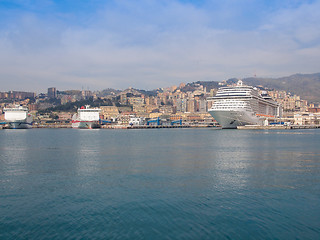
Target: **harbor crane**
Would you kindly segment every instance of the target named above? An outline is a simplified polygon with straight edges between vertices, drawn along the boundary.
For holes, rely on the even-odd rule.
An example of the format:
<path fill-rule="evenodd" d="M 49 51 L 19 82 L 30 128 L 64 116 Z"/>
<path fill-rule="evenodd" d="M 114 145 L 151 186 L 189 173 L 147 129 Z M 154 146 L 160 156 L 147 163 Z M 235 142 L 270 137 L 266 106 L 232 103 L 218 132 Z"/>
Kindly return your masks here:
<path fill-rule="evenodd" d="M 147 121 L 147 125 L 149 125 L 151 123 L 156 123 L 158 126 L 161 125 L 161 121 L 159 117 L 155 118 L 157 119 L 152 119 Z"/>
<path fill-rule="evenodd" d="M 171 121 L 171 125 L 174 125 L 175 123 L 179 123 L 177 124 L 182 125 L 182 119 L 174 121 Z"/>
<path fill-rule="evenodd" d="M 107 120 L 101 119 L 99 119 L 100 124 L 102 124 L 102 125 L 107 123 L 111 123 L 112 122 Z"/>

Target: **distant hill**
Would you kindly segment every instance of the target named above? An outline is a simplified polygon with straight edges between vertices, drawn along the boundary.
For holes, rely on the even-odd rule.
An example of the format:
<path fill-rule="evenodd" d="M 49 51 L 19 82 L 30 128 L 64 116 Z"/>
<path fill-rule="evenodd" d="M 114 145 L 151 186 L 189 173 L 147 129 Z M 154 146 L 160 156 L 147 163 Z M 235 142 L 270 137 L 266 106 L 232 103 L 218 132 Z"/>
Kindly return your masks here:
<path fill-rule="evenodd" d="M 118 94 L 122 91 L 110 88 L 106 88 L 108 89 L 105 89 L 101 91 L 97 94 L 99 97 L 103 97 L 111 95 L 113 96 Z"/>
<path fill-rule="evenodd" d="M 245 84 L 255 86 L 261 85 L 269 89 L 282 90 L 301 96 L 301 98 L 309 101 L 310 102 L 320 102 L 320 73 L 315 73 L 313 74 L 295 74 L 287 77 L 275 78 L 246 78 L 242 79 Z"/>
<path fill-rule="evenodd" d="M 129 93 L 133 95 L 140 95 L 142 94 L 148 96 L 156 96 L 157 92 L 157 90 L 152 90 L 150 91 L 138 89 L 133 88 L 129 88 L 122 91 L 123 90 L 111 89 L 113 88 L 108 88 L 98 92 L 97 96 L 98 95 L 99 97 L 103 97 L 111 95 L 114 96 L 116 95 Z"/>
<path fill-rule="evenodd" d="M 316 102 L 320 103 L 320 73 L 316 73 L 312 74 L 295 74 L 287 77 L 275 78 L 246 78 L 242 79 L 245 84 L 253 86 L 262 86 L 269 89 L 279 90 L 283 90 L 287 92 L 301 96 L 301 98 L 309 101 L 310 102 Z M 109 88 L 102 91 L 97 96 L 117 95 L 119 94 L 130 93 L 133 95 L 138 95 L 155 96 L 161 90 L 157 89 L 149 91 L 139 89 L 129 88 L 123 91 Z M 205 86 L 208 92 L 212 89 L 216 89 L 220 87 L 219 82 L 215 81 L 198 81 L 196 82 L 188 83 L 183 87 L 180 90 L 185 92 L 190 91 L 194 91 L 200 85 Z M 239 79 L 233 78 L 226 81 L 225 83 L 229 84 L 236 83 Z"/>
<path fill-rule="evenodd" d="M 206 90 L 209 91 L 212 89 L 217 89 L 219 86 L 219 82 L 215 81 L 196 81 L 198 82 L 187 83 L 183 88 L 179 89 L 184 92 L 191 91 L 193 91 L 197 89 L 198 85 L 203 85 L 201 86 L 206 87 Z"/>

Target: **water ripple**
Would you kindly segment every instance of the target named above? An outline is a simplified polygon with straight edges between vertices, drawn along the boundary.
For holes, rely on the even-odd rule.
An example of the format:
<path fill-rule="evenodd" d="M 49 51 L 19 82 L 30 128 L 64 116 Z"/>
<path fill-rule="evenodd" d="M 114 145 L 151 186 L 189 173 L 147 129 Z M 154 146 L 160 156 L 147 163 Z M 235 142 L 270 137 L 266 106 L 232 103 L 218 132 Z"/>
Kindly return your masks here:
<path fill-rule="evenodd" d="M 77 131 L 73 129 L 56 130 L 44 129 L 34 129 L 30 131 L 0 131 L 0 239 L 318 239 L 320 232 L 320 168 L 319 131 L 209 131 L 205 129 L 169 129 L 141 131 Z"/>

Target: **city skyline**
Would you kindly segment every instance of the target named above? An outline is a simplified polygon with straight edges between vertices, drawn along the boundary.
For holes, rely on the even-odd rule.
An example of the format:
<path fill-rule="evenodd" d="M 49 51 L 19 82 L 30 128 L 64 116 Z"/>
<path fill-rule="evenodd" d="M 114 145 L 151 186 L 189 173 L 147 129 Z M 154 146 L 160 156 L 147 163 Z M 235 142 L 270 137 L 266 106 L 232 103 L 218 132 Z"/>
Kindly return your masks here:
<path fill-rule="evenodd" d="M 20 90 L 43 92 L 52 85 L 58 89 L 81 89 L 100 90 L 107 88 L 123 89 L 130 86 L 141 89 L 152 89 L 201 80 L 220 81 L 234 77 L 276 77 L 290 75 L 296 73 L 306 73 L 319 72 L 320 48 L 320 31 L 318 25 L 320 18 L 320 1 L 314 1 L 181 1 L 110 1 L 106 2 L 96 0 L 88 3 L 73 1 L 0 1 L 0 67 L 1 91 Z"/>

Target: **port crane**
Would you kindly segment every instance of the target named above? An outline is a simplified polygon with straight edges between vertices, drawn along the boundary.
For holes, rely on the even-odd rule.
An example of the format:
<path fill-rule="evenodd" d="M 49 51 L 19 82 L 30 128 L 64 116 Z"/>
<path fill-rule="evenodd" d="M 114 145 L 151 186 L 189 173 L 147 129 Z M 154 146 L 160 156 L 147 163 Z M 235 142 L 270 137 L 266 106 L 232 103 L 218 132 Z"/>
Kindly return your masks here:
<path fill-rule="evenodd" d="M 155 118 L 157 119 L 152 119 L 147 121 L 147 125 L 149 125 L 151 123 L 156 123 L 158 126 L 161 125 L 161 121 L 159 117 Z"/>
<path fill-rule="evenodd" d="M 182 119 L 174 121 L 171 121 L 171 125 L 174 125 L 175 123 L 179 123 L 177 124 L 182 125 Z"/>
<path fill-rule="evenodd" d="M 110 123 L 112 122 L 107 120 L 101 119 L 99 119 L 99 123 L 102 124 Z"/>

